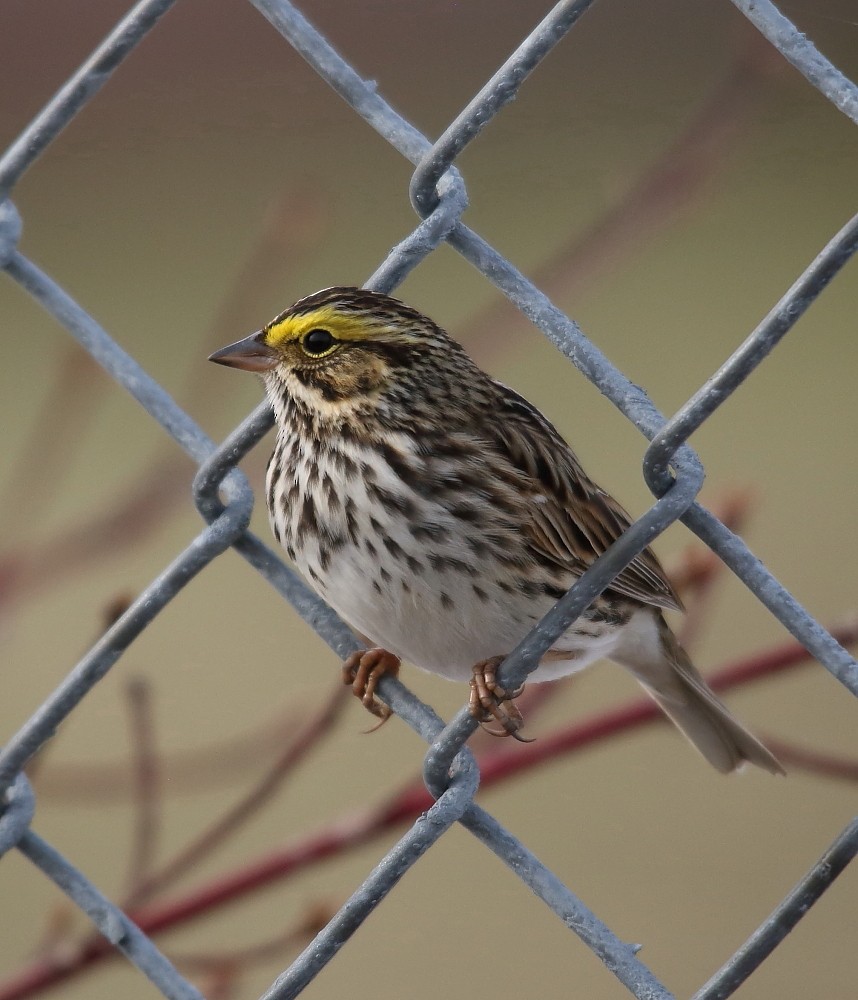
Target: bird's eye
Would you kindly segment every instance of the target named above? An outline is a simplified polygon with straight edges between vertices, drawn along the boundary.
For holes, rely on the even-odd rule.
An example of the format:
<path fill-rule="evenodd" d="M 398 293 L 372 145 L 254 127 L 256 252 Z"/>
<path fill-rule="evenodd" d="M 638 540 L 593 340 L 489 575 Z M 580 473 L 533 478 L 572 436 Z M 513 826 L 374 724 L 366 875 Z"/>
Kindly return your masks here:
<path fill-rule="evenodd" d="M 305 353 L 313 357 L 319 357 L 331 351 L 336 343 L 335 339 L 329 331 L 321 328 L 311 329 L 302 339 L 302 346 Z"/>

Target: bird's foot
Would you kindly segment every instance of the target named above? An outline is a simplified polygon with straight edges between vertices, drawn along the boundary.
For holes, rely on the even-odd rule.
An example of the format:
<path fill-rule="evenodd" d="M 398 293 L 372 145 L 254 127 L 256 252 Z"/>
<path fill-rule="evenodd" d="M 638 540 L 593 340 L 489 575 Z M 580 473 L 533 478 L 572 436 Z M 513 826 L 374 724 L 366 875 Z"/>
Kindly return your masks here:
<path fill-rule="evenodd" d="M 509 693 L 497 683 L 496 672 L 504 657 L 498 656 L 480 662 L 473 667 L 473 674 L 470 685 L 469 711 L 472 717 L 477 719 L 484 731 L 493 736 L 502 737 L 511 736 L 518 741 L 527 743 L 533 741 L 518 735 L 524 724 L 523 716 L 513 701 L 524 691 L 524 684 L 513 692 Z M 500 724 L 501 730 L 490 728 L 485 725 L 493 720 Z"/>
<path fill-rule="evenodd" d="M 367 732 L 375 732 L 393 713 L 389 707 L 376 699 L 375 692 L 379 679 L 386 675 L 396 676 L 399 672 L 400 660 L 397 656 L 381 648 L 354 651 L 342 664 L 343 682 L 352 688 L 354 695 L 359 698 L 366 709 L 381 720 Z"/>

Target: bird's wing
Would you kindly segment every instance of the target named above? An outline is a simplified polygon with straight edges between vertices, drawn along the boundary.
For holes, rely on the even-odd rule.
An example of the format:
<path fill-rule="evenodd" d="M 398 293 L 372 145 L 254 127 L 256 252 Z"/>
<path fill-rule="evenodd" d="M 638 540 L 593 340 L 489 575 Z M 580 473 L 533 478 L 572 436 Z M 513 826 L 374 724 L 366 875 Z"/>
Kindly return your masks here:
<path fill-rule="evenodd" d="M 631 522 L 629 515 L 613 498 L 588 478 L 571 449 L 549 421 L 534 407 L 508 387 L 496 382 L 500 393 L 500 411 L 493 414 L 483 430 L 500 455 L 532 482 L 532 495 L 527 506 L 531 516 L 525 530 L 540 558 L 576 575 L 582 574 L 625 530 Z M 654 554 L 646 548 L 611 583 L 609 590 L 657 607 L 681 610 L 682 605 Z"/>

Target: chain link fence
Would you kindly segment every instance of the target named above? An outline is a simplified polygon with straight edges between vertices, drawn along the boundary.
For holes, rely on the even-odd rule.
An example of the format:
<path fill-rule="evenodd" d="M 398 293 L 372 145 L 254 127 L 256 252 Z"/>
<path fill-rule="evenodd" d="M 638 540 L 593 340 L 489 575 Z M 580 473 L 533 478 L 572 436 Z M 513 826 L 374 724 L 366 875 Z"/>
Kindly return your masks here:
<path fill-rule="evenodd" d="M 390 254 L 365 284 L 388 293 L 443 242 L 449 244 L 503 293 L 650 441 L 643 473 L 657 501 L 581 578 L 503 664 L 503 687 L 517 687 L 552 643 L 630 561 L 672 523 L 679 519 L 720 557 L 766 607 L 849 692 L 858 696 L 858 665 L 819 623 L 787 592 L 738 537 L 696 500 L 704 470 L 687 440 L 766 357 L 858 248 L 858 215 L 836 234 L 731 358 L 668 420 L 651 403 L 538 288 L 460 219 L 468 202 L 464 183 L 454 163 L 463 150 L 512 100 L 531 72 L 574 26 L 593 0 L 567 0 L 556 5 L 433 144 L 391 108 L 373 85 L 363 80 L 296 8 L 283 0 L 251 0 L 268 21 L 357 114 L 415 166 L 409 196 L 422 221 Z M 193 497 L 206 526 L 105 634 L 0 751 L 0 786 L 4 791 L 0 833 L 0 854 L 15 849 L 41 870 L 167 998 L 201 997 L 136 925 L 66 858 L 30 828 L 35 798 L 22 769 L 143 630 L 188 582 L 231 547 L 243 556 L 342 658 L 360 645 L 348 629 L 267 546 L 248 530 L 254 495 L 237 464 L 271 427 L 272 415 L 263 404 L 218 446 L 70 295 L 16 249 L 22 223 L 10 198 L 20 177 L 110 78 L 112 72 L 157 23 L 176 0 L 146 0 L 136 5 L 8 149 L 0 162 L 0 263 L 8 276 L 36 299 L 198 464 Z M 424 778 L 436 802 L 380 861 L 357 891 L 265 994 L 267 1000 L 296 997 L 331 959 L 404 874 L 457 822 L 499 857 L 604 963 L 605 969 L 641 1000 L 666 1000 L 673 995 L 623 941 L 510 832 L 474 801 L 480 774 L 466 742 L 476 725 L 464 708 L 447 725 L 394 678 L 384 678 L 379 690 L 398 716 L 431 745 L 424 762 Z M 765 960 L 858 852 L 858 819 L 837 836 L 818 861 L 746 943 L 694 994 L 694 1000 L 726 998 Z M 732 0 L 736 6 L 800 73 L 845 115 L 858 124 L 858 90 L 767 0 Z"/>

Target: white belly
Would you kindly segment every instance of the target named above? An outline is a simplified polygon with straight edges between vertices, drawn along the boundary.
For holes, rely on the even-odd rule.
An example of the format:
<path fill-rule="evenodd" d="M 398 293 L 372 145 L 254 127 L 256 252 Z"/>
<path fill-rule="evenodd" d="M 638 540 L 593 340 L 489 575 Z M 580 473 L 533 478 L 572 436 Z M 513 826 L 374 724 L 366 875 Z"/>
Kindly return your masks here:
<path fill-rule="evenodd" d="M 505 592 L 492 582 L 497 567 L 482 567 L 487 571 L 476 577 L 457 572 L 403 573 L 402 564 L 385 557 L 370 565 L 362 548 L 347 547 L 333 557 L 320 583 L 307 572 L 317 561 L 311 552 L 298 566 L 322 597 L 359 633 L 413 665 L 453 680 L 467 681 L 474 665 L 491 657 L 507 655 L 554 603 L 549 598 L 523 600 Z M 611 654 L 617 644 L 617 633 L 602 630 L 587 630 L 594 634 L 581 635 L 575 625 L 556 644 L 552 653 L 529 678 L 540 682 L 563 676 Z M 473 589 L 475 584 L 486 597 L 478 596 Z"/>

